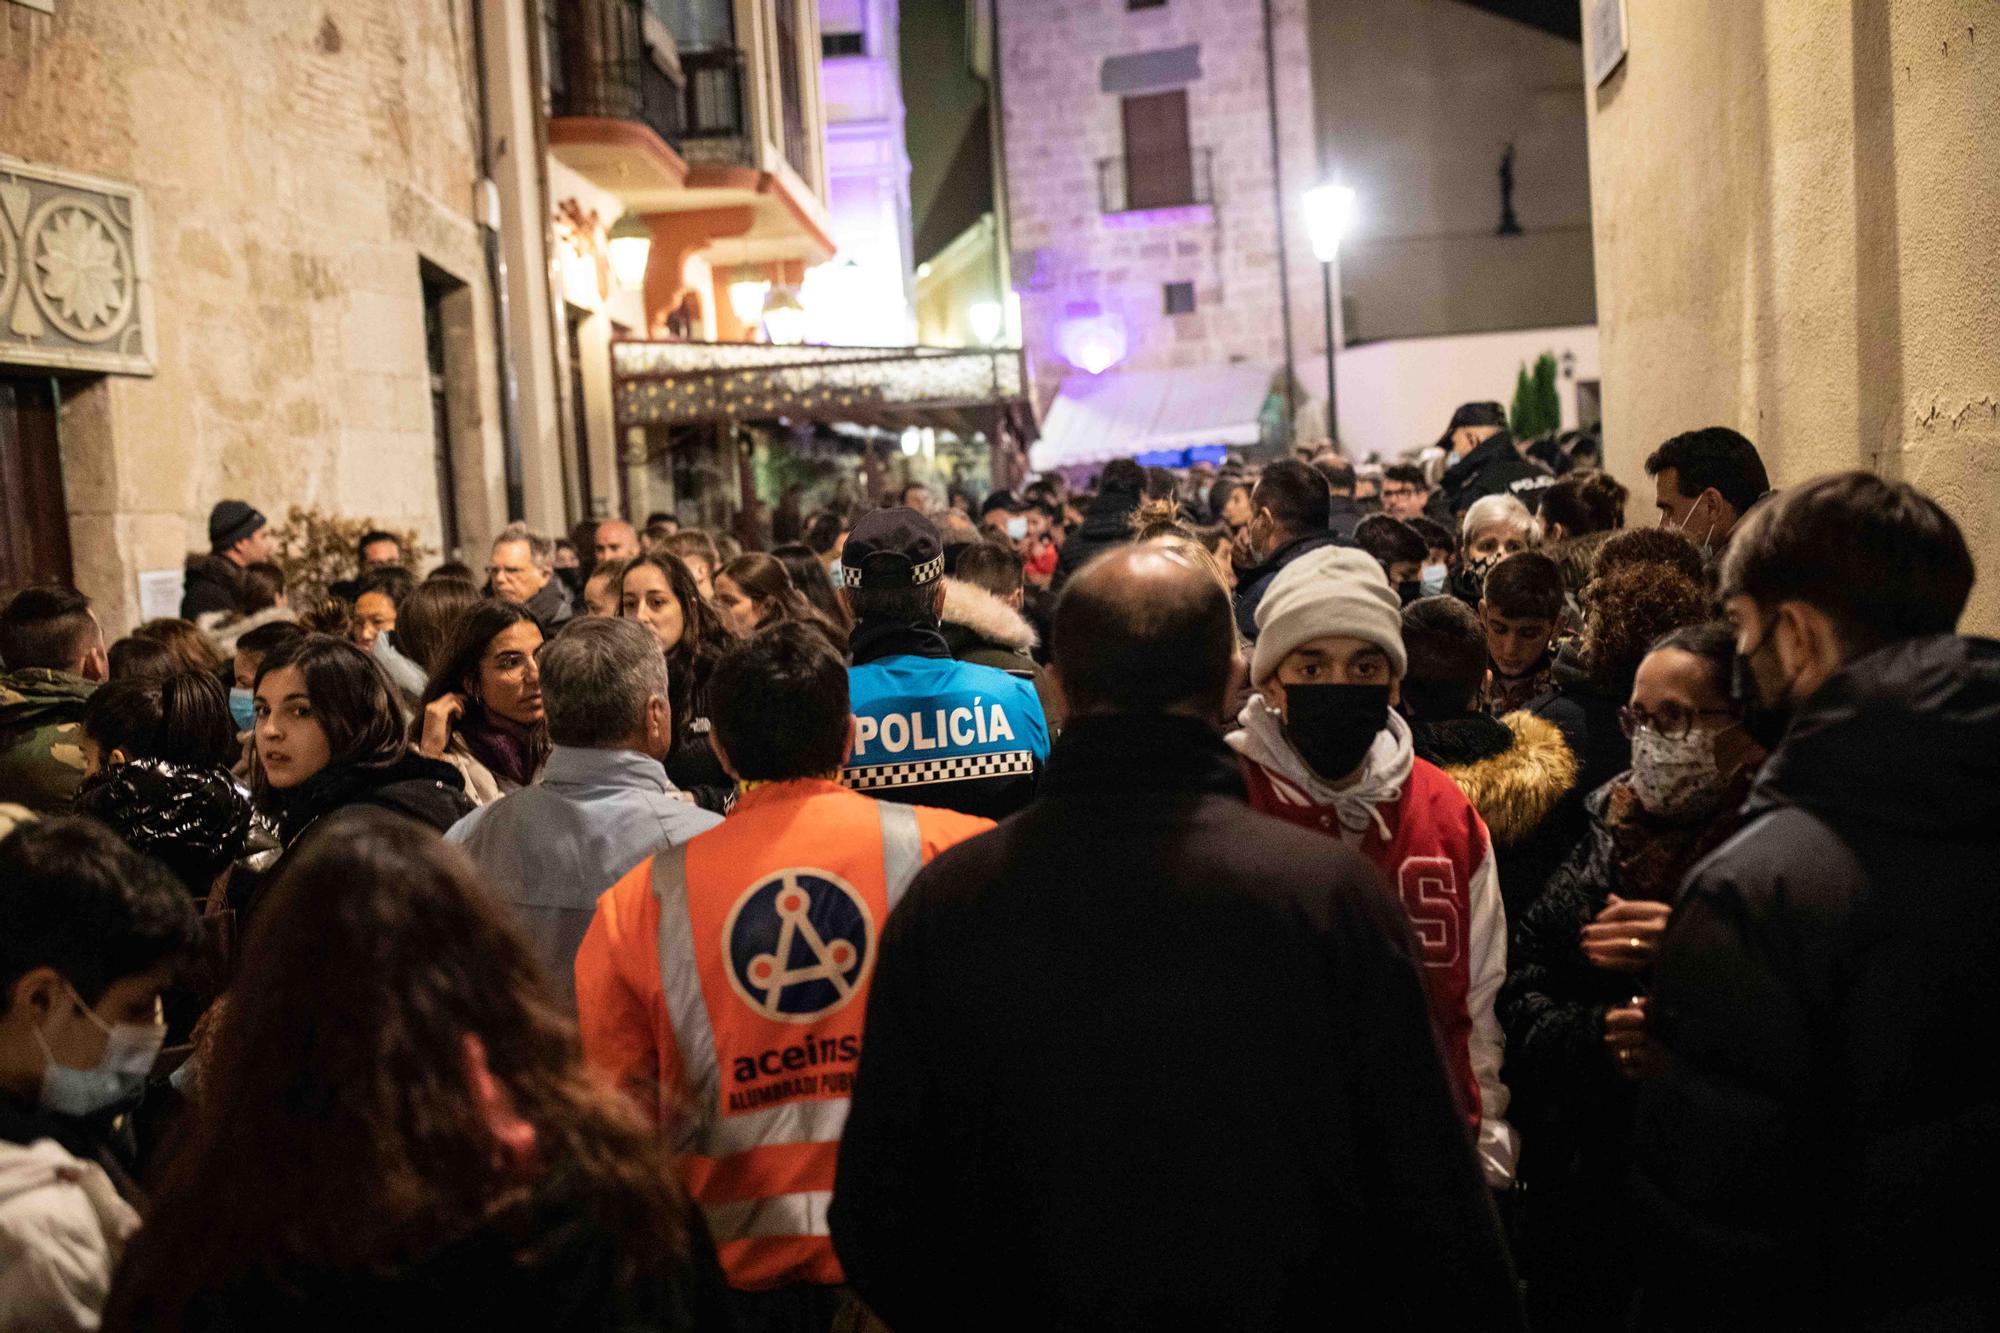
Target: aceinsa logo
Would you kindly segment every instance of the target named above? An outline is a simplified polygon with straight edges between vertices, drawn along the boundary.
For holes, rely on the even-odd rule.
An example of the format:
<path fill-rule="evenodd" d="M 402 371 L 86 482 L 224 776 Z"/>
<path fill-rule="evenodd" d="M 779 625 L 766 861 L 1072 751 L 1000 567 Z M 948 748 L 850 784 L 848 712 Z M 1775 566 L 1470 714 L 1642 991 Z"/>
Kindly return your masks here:
<path fill-rule="evenodd" d="M 732 908 L 721 932 L 724 963 L 733 991 L 760 1014 L 784 1022 L 807 1023 L 839 1010 L 856 995 L 872 963 L 876 928 L 865 900 L 851 885 L 830 871 L 794 867 L 768 876 L 750 886 Z"/>

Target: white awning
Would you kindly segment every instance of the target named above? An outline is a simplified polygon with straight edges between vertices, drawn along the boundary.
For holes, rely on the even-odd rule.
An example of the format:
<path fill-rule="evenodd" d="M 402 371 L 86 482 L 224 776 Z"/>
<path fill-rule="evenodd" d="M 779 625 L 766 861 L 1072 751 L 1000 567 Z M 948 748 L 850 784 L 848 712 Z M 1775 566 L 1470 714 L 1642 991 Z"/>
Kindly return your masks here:
<path fill-rule="evenodd" d="M 1145 453 L 1210 445 L 1256 445 L 1262 438 L 1261 414 L 1269 393 L 1273 371 L 1249 364 L 1156 371 L 1109 373 L 1093 376 L 1077 371 L 1066 378 L 1045 419 L 1040 440 L 1030 448 L 1030 465 L 1037 471 L 1104 462 Z"/>

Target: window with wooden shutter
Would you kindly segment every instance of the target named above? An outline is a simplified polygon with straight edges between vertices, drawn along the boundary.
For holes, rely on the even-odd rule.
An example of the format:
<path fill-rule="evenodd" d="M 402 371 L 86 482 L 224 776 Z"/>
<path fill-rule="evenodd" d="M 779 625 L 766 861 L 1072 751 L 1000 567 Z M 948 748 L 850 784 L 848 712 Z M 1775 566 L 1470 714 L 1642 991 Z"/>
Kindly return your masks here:
<path fill-rule="evenodd" d="M 1126 209 L 1143 209 L 1180 206 L 1195 201 L 1195 177 L 1186 89 L 1122 98 L 1122 116 L 1125 158 Z"/>

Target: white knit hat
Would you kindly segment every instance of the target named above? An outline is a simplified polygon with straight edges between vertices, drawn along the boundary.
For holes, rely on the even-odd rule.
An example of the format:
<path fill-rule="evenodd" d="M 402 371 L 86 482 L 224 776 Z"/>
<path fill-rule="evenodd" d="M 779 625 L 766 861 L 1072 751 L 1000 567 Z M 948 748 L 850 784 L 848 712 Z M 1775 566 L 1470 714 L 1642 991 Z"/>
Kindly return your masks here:
<path fill-rule="evenodd" d="M 1268 586 L 1254 616 L 1258 629 L 1252 664 L 1252 682 L 1259 685 L 1274 676 L 1283 660 L 1302 644 L 1321 637 L 1338 636 L 1357 638 L 1380 647 L 1390 660 L 1394 675 L 1400 678 L 1407 671 L 1407 654 L 1401 635 L 1401 603 L 1378 562 L 1363 550 L 1347 547 L 1321 547 L 1289 563 Z"/>

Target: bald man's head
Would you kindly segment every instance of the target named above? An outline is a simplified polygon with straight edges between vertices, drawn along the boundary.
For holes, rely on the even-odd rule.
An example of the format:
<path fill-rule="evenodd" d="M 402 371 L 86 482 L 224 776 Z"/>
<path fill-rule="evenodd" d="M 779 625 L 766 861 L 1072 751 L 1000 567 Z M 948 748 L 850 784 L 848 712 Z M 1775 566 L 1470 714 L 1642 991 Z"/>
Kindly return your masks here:
<path fill-rule="evenodd" d="M 599 523 L 594 534 L 594 559 L 599 562 L 615 559 L 633 559 L 641 552 L 634 528 L 628 521 L 621 519 L 611 519 Z"/>
<path fill-rule="evenodd" d="M 1177 712 L 1209 718 L 1219 714 L 1233 675 L 1236 645 L 1230 602 L 1213 575 L 1182 553 L 1162 545 L 1126 545 L 1096 559 L 1067 584 L 1056 609 L 1053 627 L 1053 660 L 1070 715 Z"/>

